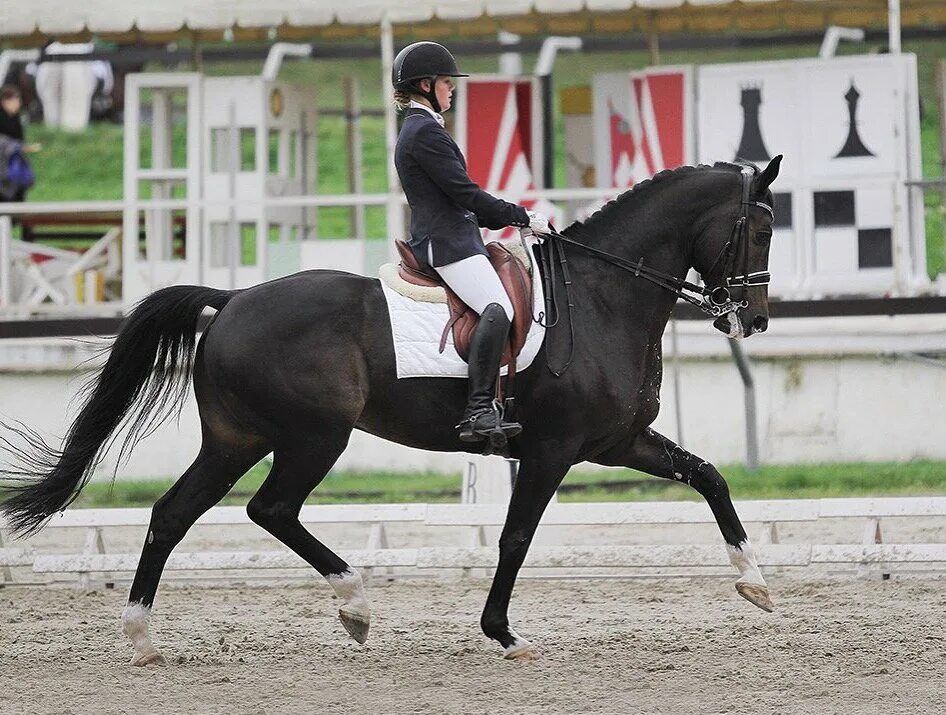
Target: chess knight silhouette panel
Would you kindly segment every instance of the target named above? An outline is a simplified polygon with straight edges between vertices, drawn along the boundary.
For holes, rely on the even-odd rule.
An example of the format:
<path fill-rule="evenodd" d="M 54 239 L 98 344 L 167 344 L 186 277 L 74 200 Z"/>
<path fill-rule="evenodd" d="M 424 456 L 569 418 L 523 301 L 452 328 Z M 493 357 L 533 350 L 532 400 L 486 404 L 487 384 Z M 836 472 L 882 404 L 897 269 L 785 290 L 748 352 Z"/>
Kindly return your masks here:
<path fill-rule="evenodd" d="M 916 61 L 914 55 L 874 55 L 819 59 L 701 66 L 697 71 L 697 153 L 700 161 L 745 160 L 763 166 L 775 154 L 786 155 L 776 187 L 778 203 L 792 212 L 791 218 L 780 217 L 770 259 L 773 296 L 794 297 L 846 294 L 915 294 L 928 288 L 921 193 L 910 194 L 904 182 L 921 177 Z"/>

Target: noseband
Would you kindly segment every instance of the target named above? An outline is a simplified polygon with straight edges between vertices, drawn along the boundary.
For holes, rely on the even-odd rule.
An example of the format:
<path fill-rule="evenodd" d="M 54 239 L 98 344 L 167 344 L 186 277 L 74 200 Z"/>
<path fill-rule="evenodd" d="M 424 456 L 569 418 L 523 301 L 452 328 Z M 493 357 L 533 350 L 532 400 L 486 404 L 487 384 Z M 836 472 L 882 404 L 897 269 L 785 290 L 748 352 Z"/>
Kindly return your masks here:
<path fill-rule="evenodd" d="M 574 331 L 569 314 L 574 305 L 571 293 L 571 281 L 562 243 L 576 246 L 608 263 L 666 289 L 715 319 L 748 306 L 747 291 L 748 287 L 769 285 L 771 274 L 767 271 L 749 272 L 748 210 L 751 205 L 764 209 L 774 219 L 774 211 L 770 205 L 757 201 L 749 201 L 754 168 L 746 165 L 741 171 L 742 191 L 741 214 L 734 224 L 730 237 L 705 275 L 710 276 L 721 263 L 723 280 L 716 286 L 700 286 L 645 265 L 643 257 L 634 262 L 574 240 L 554 231 L 546 235 L 540 250 L 546 310 L 538 316 L 537 323 L 546 328 L 554 327 L 560 319 L 555 276 L 555 264 L 560 263 L 565 288 L 571 334 L 571 348 L 568 359 L 560 369 L 556 370 L 549 364 L 550 371 L 557 377 L 564 373 L 571 363 L 574 346 Z M 741 288 L 740 300 L 734 302 L 731 291 L 735 288 Z"/>

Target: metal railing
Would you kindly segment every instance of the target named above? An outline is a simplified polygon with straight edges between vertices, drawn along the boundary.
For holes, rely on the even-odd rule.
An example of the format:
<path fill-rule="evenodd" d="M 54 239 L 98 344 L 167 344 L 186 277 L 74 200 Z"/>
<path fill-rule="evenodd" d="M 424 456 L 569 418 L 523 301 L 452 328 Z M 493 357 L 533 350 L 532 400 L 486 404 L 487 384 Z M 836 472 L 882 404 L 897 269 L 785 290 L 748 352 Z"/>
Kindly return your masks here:
<path fill-rule="evenodd" d="M 210 199 L 159 199 L 47 202 L 4 203 L 0 209 L 0 317 L 21 317 L 33 313 L 45 313 L 51 310 L 72 314 L 102 314 L 102 305 L 78 305 L 45 307 L 39 303 L 28 306 L 18 303 L 13 292 L 13 279 L 25 263 L 14 255 L 14 244 L 12 218 L 51 213 L 58 218 L 96 214 L 111 214 L 119 218 L 130 210 L 146 215 L 167 214 L 174 212 L 201 212 L 208 208 L 230 208 L 247 203 L 230 197 Z M 391 207 L 401 220 L 386 229 L 389 236 L 400 237 L 404 230 L 403 213 L 407 203 L 404 194 L 399 192 L 394 194 L 385 193 L 263 197 L 257 201 L 266 209 L 354 207 Z M 543 199 L 562 202 L 598 204 L 618 193 L 613 189 L 559 189 L 553 190 L 531 191 L 519 196 L 510 198 L 518 201 Z M 126 238 L 124 243 L 126 252 L 134 246 L 134 241 Z M 120 311 L 121 304 L 112 304 L 113 312 Z M 26 245 L 18 244 L 19 253 L 23 253 Z M 42 268 L 30 268 L 34 273 Z M 43 252 L 37 247 L 37 255 Z M 201 236 L 202 242 L 209 237 Z M 81 253 L 74 258 L 79 261 Z"/>
<path fill-rule="evenodd" d="M 9 227 L 9 217 L 21 217 L 37 214 L 75 215 L 105 213 L 124 215 L 130 210 L 144 216 L 181 211 L 200 213 L 209 208 L 234 207 L 248 202 L 227 198 L 184 198 L 90 201 L 8 203 L 0 205 L 0 219 L 6 217 L 8 229 L 0 229 L 0 319 L 10 316 L 14 301 L 11 292 L 11 277 L 14 271 L 11 247 L 13 235 Z M 256 200 L 266 209 L 356 207 L 386 207 L 386 234 L 393 238 L 402 238 L 405 230 L 404 213 L 406 200 L 402 192 L 385 193 L 263 197 Z M 505 198 L 516 201 L 544 200 L 553 202 L 562 209 L 565 224 L 579 212 L 586 214 L 621 191 L 611 188 L 567 188 L 534 190 Z M 946 211 L 946 179 L 907 182 L 910 188 L 925 191 L 943 191 L 940 211 Z M 101 314 L 101 306 L 75 306 L 73 313 Z M 126 251 L 135 244 L 126 235 L 124 245 Z M 199 242 L 204 246 L 209 237 L 202 235 Z M 944 243 L 944 264 L 946 264 L 946 243 Z M 36 313 L 44 312 L 45 308 L 37 308 Z M 18 316 L 23 312 L 19 305 Z M 398 218 L 391 224 L 392 217 Z"/>

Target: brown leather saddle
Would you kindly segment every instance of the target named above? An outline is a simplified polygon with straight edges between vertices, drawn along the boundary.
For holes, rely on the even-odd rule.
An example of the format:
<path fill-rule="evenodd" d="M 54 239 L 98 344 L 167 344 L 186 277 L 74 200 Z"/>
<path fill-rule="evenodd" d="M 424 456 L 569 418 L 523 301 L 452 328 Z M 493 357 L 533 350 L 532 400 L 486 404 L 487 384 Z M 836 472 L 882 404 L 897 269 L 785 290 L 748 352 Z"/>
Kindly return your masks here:
<path fill-rule="evenodd" d="M 515 314 L 510 330 L 510 339 L 502 358 L 502 365 L 510 365 L 510 372 L 515 372 L 515 361 L 524 346 L 532 321 L 533 300 L 532 279 L 529 271 L 522 261 L 503 246 L 494 241 L 486 245 L 490 261 L 500 278 L 512 303 Z M 426 287 L 441 287 L 445 289 L 449 311 L 449 318 L 441 337 L 439 350 L 444 351 L 448 334 L 452 330 L 456 351 L 465 362 L 468 358 L 471 338 L 480 316 L 463 302 L 442 280 L 432 269 L 421 266 L 405 241 L 395 241 L 401 260 L 398 267 L 399 276 L 408 283 Z"/>

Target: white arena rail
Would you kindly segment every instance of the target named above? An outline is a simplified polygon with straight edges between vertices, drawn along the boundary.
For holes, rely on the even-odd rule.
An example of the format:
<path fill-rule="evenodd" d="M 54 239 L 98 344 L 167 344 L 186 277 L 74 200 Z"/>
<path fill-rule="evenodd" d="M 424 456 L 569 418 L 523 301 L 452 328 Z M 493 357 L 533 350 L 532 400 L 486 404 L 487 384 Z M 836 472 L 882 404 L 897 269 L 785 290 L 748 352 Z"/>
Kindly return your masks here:
<path fill-rule="evenodd" d="M 138 554 L 112 555 L 105 556 L 103 530 L 118 527 L 147 527 L 151 519 L 151 508 L 108 508 L 103 509 L 70 509 L 52 518 L 44 529 L 82 528 L 86 530 L 85 543 L 81 554 L 49 557 L 36 556 L 26 549 L 3 548 L 2 528 L 0 528 L 0 585 L 11 580 L 9 567 L 32 565 L 37 573 L 64 571 L 79 574 L 79 586 L 89 586 L 89 573 L 135 570 Z M 305 505 L 299 517 L 304 524 L 324 523 L 370 523 L 371 527 L 365 551 L 387 550 L 388 544 L 384 524 L 407 522 L 424 523 L 427 504 L 351 504 L 347 505 Z M 220 506 L 210 510 L 197 520 L 197 525 L 235 526 L 252 524 L 243 506 Z M 259 560 L 260 554 L 246 554 L 243 562 L 250 564 L 250 568 L 264 566 L 277 567 L 265 559 Z M 225 554 L 209 552 L 205 555 L 212 561 L 226 562 Z M 196 570 L 207 568 L 247 568 L 238 566 L 198 566 Z M 173 570 L 179 559 L 176 553 L 167 568 Z M 102 568 L 102 564 L 117 558 L 115 567 Z M 290 568 L 306 565 L 298 559 Z M 295 556 L 275 552 L 269 556 Z M 181 556 L 196 557 L 201 555 L 183 554 Z"/>
<path fill-rule="evenodd" d="M 763 567 L 820 567 L 853 571 L 862 576 L 893 571 L 946 570 L 946 544 L 887 544 L 882 541 L 881 520 L 887 518 L 946 517 L 946 497 L 909 497 L 751 501 L 735 503 L 743 523 L 762 525 L 758 557 Z M 341 551 L 341 557 L 361 568 L 455 569 L 494 568 L 498 549 L 485 545 L 485 527 L 503 525 L 506 508 L 500 504 L 356 504 L 352 505 L 306 505 L 300 517 L 305 524 L 371 524 L 370 535 L 364 549 Z M 36 574 L 79 574 L 79 585 L 88 586 L 90 575 L 135 571 L 139 554 L 105 554 L 104 530 L 117 527 L 146 527 L 150 521 L 150 509 L 72 509 L 52 519 L 46 529 L 81 528 L 86 530 L 85 546 L 79 554 L 38 554 L 22 548 L 4 548 L 0 536 L 0 582 L 12 580 L 10 568 L 30 566 Z M 524 565 L 547 569 L 588 567 L 669 570 L 696 573 L 696 569 L 729 567 L 721 542 L 706 544 L 599 545 L 534 546 Z M 629 526 L 653 524 L 713 524 L 715 520 L 704 502 L 608 503 L 558 503 L 550 505 L 542 521 L 542 526 Z M 168 572 L 310 568 L 304 561 L 288 551 L 246 552 L 173 553 L 167 564 Z M 827 519 L 863 520 L 862 542 L 842 544 L 779 544 L 778 525 L 794 522 L 814 522 Z M 470 546 L 389 548 L 385 524 L 410 522 L 429 528 L 470 527 L 473 537 Z M 197 524 L 224 526 L 251 524 L 243 507 L 216 507 L 203 516 Z"/>

